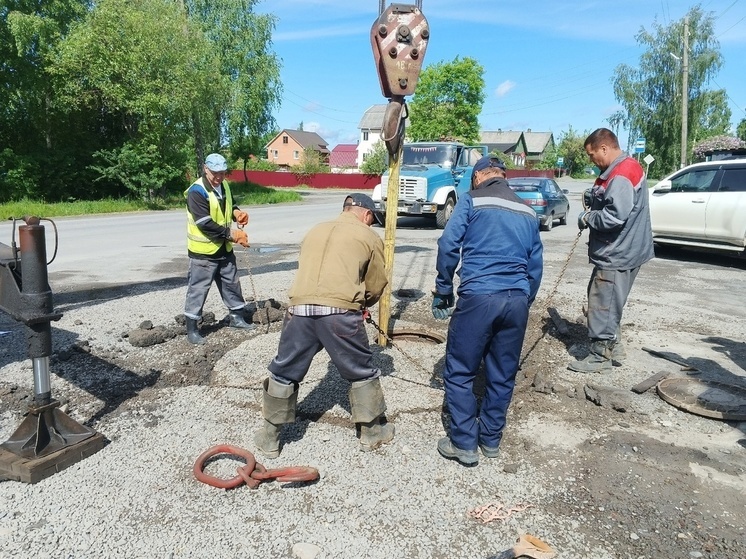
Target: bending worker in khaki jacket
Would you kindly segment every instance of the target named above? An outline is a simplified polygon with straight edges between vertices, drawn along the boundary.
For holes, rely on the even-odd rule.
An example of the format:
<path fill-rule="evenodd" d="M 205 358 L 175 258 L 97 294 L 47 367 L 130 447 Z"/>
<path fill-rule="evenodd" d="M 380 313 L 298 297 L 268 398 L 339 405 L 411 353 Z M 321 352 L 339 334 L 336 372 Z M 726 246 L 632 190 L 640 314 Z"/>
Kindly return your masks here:
<path fill-rule="evenodd" d="M 351 382 L 349 395 L 353 422 L 359 424 L 361 450 L 368 451 L 393 439 L 395 428 L 384 421 L 385 403 L 380 381 L 381 371 L 372 365 L 372 355 L 364 323 L 363 310 L 372 306 L 378 301 L 387 283 L 384 268 L 383 241 L 370 227 L 377 218 L 373 201 L 368 195 L 355 193 L 345 198 L 342 215 L 332 221 L 320 224 L 311 229 L 302 242 L 297 275 L 289 292 L 290 304 L 284 319 L 277 355 L 269 365 L 270 376 L 264 381 L 263 406 L 264 426 L 255 434 L 255 443 L 260 453 L 269 458 L 279 457 L 281 425 L 294 422 L 299 384 L 304 379 L 313 358 L 324 347 L 343 378 Z"/>

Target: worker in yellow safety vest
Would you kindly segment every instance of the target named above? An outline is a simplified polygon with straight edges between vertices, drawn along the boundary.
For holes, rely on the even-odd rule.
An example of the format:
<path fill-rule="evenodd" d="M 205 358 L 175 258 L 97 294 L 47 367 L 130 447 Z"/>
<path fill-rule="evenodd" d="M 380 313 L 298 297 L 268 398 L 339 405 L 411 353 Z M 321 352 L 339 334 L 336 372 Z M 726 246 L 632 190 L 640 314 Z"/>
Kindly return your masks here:
<path fill-rule="evenodd" d="M 203 174 L 185 192 L 187 211 L 187 244 L 189 260 L 188 281 L 185 309 L 188 342 L 195 344 L 204 344 L 205 340 L 199 332 L 199 323 L 209 290 L 214 280 L 225 305 L 229 311 L 229 323 L 231 327 L 251 330 L 256 326 L 247 322 L 243 315 L 245 303 L 238 278 L 236 260 L 232 243 L 237 243 L 245 247 L 249 246 L 247 234 L 241 229 L 231 229 L 234 220 L 241 228 L 248 223 L 248 214 L 234 205 L 229 185 L 225 180 L 227 169 L 227 161 L 222 155 L 214 153 L 208 155 L 203 166 Z"/>

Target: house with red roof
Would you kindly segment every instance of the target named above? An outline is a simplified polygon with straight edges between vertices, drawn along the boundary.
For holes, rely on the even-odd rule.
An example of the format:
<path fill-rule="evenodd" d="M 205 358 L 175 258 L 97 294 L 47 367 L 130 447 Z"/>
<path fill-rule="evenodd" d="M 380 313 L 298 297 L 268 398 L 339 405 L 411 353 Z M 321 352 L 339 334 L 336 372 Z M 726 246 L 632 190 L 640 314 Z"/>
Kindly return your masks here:
<path fill-rule="evenodd" d="M 357 172 L 358 144 L 339 144 L 330 152 L 329 162 L 332 172 L 343 172 L 352 170 Z"/>

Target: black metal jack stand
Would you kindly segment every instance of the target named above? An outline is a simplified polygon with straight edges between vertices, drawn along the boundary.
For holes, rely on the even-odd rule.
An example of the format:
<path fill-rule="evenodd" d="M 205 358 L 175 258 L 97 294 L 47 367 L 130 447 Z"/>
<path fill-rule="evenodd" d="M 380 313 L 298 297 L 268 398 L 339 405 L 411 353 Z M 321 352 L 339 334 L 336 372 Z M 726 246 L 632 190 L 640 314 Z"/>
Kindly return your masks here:
<path fill-rule="evenodd" d="M 35 483 L 79 461 L 103 448 L 104 436 L 77 422 L 59 409 L 59 402 L 51 398 L 49 358 L 52 352 L 51 321 L 58 320 L 62 315 L 53 311 L 52 294 L 48 281 L 45 235 L 44 228 L 37 217 L 26 217 L 23 225 L 19 227 L 20 249 L 0 243 L 0 309 L 25 325 L 29 356 L 32 360 L 34 373 L 34 401 L 29 407 L 27 416 L 9 439 L 0 445 L 0 477 L 31 483 Z"/>

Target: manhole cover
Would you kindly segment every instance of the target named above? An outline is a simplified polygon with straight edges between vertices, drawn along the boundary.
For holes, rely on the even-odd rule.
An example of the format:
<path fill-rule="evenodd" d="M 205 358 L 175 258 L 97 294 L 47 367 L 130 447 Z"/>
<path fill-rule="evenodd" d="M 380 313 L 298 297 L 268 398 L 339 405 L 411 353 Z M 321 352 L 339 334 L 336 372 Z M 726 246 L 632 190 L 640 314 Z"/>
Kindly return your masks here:
<path fill-rule="evenodd" d="M 735 421 L 746 421 L 746 388 L 710 380 L 689 378 L 669 378 L 661 381 L 657 386 L 657 390 L 662 399 L 676 407 L 704 417 Z"/>
<path fill-rule="evenodd" d="M 398 329 L 400 330 L 395 330 L 390 334 L 390 338 L 395 341 L 411 341 L 435 344 L 440 344 L 446 341 L 445 337 L 442 335 L 434 332 L 412 329 Z"/>

